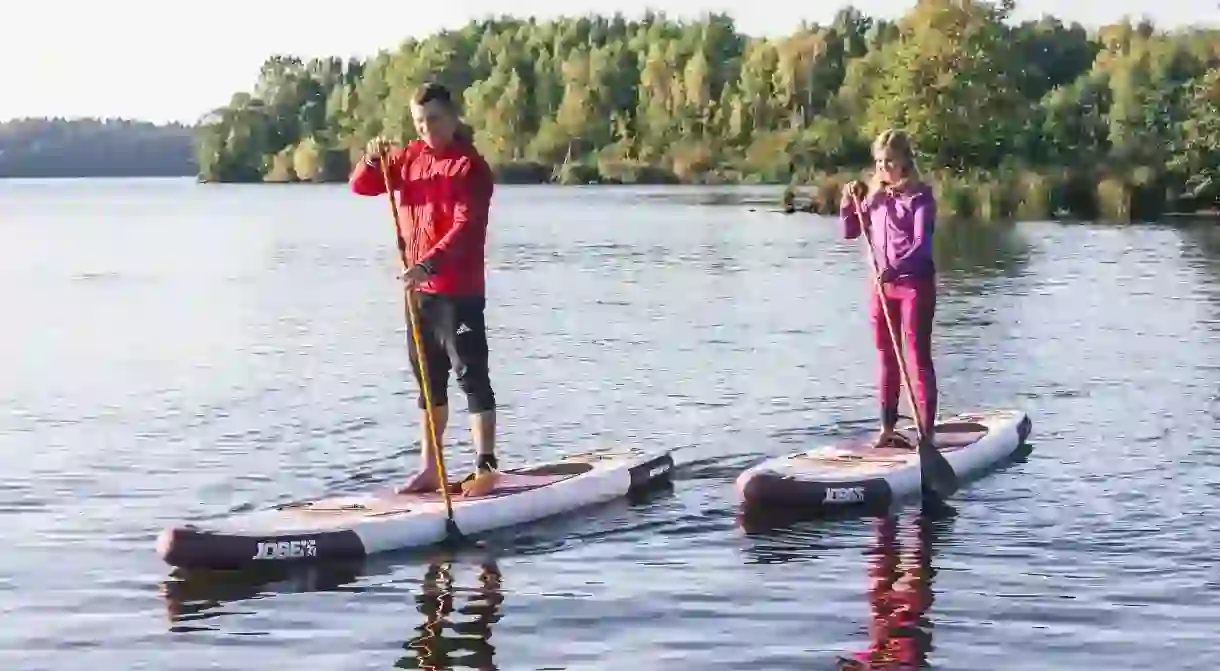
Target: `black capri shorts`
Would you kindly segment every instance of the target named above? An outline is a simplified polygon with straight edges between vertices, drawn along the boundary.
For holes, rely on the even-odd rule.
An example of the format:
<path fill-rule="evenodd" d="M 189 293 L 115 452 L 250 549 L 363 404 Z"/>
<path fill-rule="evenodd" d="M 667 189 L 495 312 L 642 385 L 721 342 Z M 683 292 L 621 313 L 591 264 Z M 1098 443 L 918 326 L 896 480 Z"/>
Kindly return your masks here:
<path fill-rule="evenodd" d="M 484 314 L 486 299 L 481 296 L 453 296 L 421 292 L 416 292 L 417 315 L 427 369 L 431 399 L 434 407 L 448 405 L 449 371 L 453 371 L 459 387 L 466 395 L 468 412 L 479 413 L 495 409 L 495 399 L 489 376 L 488 362 L 489 352 Z M 409 357 L 416 382 L 422 390 L 422 383 L 416 346 L 408 332 Z M 424 395 L 421 390 L 417 405 L 421 409 L 426 408 Z"/>

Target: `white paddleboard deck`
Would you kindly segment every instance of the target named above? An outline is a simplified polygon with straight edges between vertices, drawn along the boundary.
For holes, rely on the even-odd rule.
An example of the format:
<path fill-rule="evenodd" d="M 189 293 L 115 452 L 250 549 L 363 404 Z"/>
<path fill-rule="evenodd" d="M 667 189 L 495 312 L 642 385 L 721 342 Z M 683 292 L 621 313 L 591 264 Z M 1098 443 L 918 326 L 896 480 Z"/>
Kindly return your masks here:
<path fill-rule="evenodd" d="M 850 506 L 887 506 L 895 500 L 919 494 L 921 486 L 919 458 L 916 450 L 893 447 L 876 448 L 872 444 L 875 435 L 841 440 L 806 451 L 770 458 L 744 471 L 735 482 L 739 501 L 749 507 L 774 507 L 815 511 Z M 1033 427 L 1028 415 L 1020 410 L 998 409 L 958 415 L 937 423 L 933 443 L 963 481 L 1009 457 L 1024 443 Z M 913 424 L 897 428 L 915 444 L 918 435 Z"/>
<path fill-rule="evenodd" d="M 397 494 L 390 488 L 377 492 L 324 498 L 239 514 L 198 526 L 189 524 L 164 530 L 156 542 L 159 554 L 169 565 L 192 568 L 233 568 L 269 562 L 306 561 L 358 558 L 384 551 L 433 545 L 446 539 L 447 514 L 441 493 Z M 479 498 L 451 494 L 455 522 L 463 534 L 470 535 L 529 522 L 619 498 L 667 479 L 674 464 L 669 451 L 648 454 L 634 450 L 593 452 L 502 471 L 498 475 L 494 490 Z"/>

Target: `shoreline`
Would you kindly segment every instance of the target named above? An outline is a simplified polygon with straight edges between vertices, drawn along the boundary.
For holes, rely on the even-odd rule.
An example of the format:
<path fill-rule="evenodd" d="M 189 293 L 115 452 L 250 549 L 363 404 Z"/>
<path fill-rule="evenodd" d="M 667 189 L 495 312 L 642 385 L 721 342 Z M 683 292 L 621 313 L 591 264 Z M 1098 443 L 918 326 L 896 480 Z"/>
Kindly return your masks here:
<path fill-rule="evenodd" d="M 1091 188 L 1076 191 L 1076 208 L 1056 206 L 1055 199 L 1068 191 L 1061 188 L 1057 195 L 1050 189 L 1034 192 L 1041 200 L 1031 203 L 1028 190 L 1013 189 L 1011 185 L 1021 183 L 1010 176 L 978 181 L 959 176 L 941 182 L 928 175 L 927 180 L 936 191 L 942 219 L 982 222 L 1064 221 L 1084 221 L 1117 225 L 1157 223 L 1167 219 L 1220 223 L 1220 209 L 1205 207 L 1197 209 L 1152 209 L 1131 207 L 1132 191 L 1111 178 Z M 825 216 L 837 216 L 839 188 L 852 174 L 821 175 L 816 182 L 792 184 L 782 182 L 713 180 L 698 182 L 630 182 L 609 180 L 578 182 L 496 179 L 497 186 L 576 188 L 650 187 L 701 190 L 730 189 L 751 189 L 766 192 L 739 204 L 758 211 L 789 215 L 811 214 Z M 347 180 L 294 180 L 274 181 L 206 180 L 197 175 L 132 174 L 128 175 L 23 176 L 0 177 L 0 185 L 7 181 L 35 181 L 46 183 L 92 180 L 173 180 L 197 186 L 278 186 L 282 187 L 343 186 Z M 1023 174 L 1027 178 L 1045 179 L 1046 175 L 1031 171 Z M 786 211 L 785 202 L 791 196 L 793 211 Z M 1107 194 L 1118 201 L 1106 201 Z"/>

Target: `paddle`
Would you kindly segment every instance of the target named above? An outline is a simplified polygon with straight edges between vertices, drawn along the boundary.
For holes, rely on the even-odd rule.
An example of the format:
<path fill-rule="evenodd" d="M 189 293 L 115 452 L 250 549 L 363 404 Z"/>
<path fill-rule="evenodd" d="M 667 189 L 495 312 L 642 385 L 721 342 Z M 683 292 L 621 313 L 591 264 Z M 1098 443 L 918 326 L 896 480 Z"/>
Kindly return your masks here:
<path fill-rule="evenodd" d="M 918 436 L 918 452 L 922 484 L 921 490 L 925 499 L 929 498 L 929 490 L 943 498 L 950 496 L 959 488 L 957 475 L 944 457 L 934 446 L 928 436 L 928 427 L 924 426 L 921 413 L 915 399 L 911 382 L 905 363 L 898 335 L 895 331 L 881 280 L 881 272 L 873 246 L 870 230 L 858 197 L 852 192 L 852 199 L 866 243 L 873 270 L 872 275 L 892 345 L 915 422 Z"/>
<path fill-rule="evenodd" d="M 416 351 L 422 391 L 425 403 L 425 420 L 432 443 L 439 478 L 441 483 L 440 491 L 445 505 L 447 517 L 446 526 L 447 534 L 451 542 L 461 539 L 463 535 L 456 524 L 449 490 L 447 474 L 433 416 L 433 407 L 425 361 L 425 357 L 415 304 L 415 289 L 407 290 L 406 302 L 408 321 Z M 398 224 L 399 214 L 390 179 L 388 155 L 383 150 L 379 162 L 392 214 L 396 239 L 401 265 L 404 272 L 411 267 L 407 260 L 406 244 Z"/>

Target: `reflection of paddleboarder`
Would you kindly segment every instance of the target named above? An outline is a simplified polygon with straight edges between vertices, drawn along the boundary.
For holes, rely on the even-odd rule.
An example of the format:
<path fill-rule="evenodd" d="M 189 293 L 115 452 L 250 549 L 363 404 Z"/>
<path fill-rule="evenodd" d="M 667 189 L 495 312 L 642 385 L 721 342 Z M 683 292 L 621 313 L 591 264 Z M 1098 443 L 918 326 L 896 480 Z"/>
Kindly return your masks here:
<path fill-rule="evenodd" d="M 454 610 L 453 581 L 449 564 L 432 564 L 425 575 L 420 595 L 416 597 L 418 610 L 426 616 L 425 623 L 417 628 L 418 633 L 403 646 L 416 653 L 402 658 L 394 665 L 398 668 L 436 670 L 459 667 L 475 669 L 492 670 L 497 668 L 494 661 L 495 647 L 490 643 L 491 626 L 499 620 L 503 596 L 500 589 L 502 575 L 494 561 L 488 559 L 482 564 L 479 578 L 481 585 L 468 600 L 467 604 L 458 611 L 472 618 L 463 622 L 452 622 L 449 617 Z M 456 635 L 446 636 L 443 630 L 448 625 Z M 450 655 L 458 651 L 457 660 Z"/>
<path fill-rule="evenodd" d="M 931 626 L 925 615 L 933 600 L 931 554 L 932 521 L 921 514 L 914 517 L 915 539 L 913 546 L 904 551 L 898 540 L 898 522 L 893 515 L 876 520 L 874 554 L 869 571 L 871 582 L 869 593 L 871 616 L 869 649 L 850 658 L 840 658 L 839 671 L 912 671 L 925 668 L 931 644 Z"/>
<path fill-rule="evenodd" d="M 419 594 L 415 597 L 418 611 L 425 615 L 425 621 L 402 647 L 413 653 L 399 659 L 393 666 L 408 669 L 496 669 L 494 647 L 490 642 L 492 625 L 499 621 L 503 596 L 501 592 L 502 575 L 493 558 L 482 559 L 478 587 L 462 590 L 469 595 L 464 606 L 457 608 L 463 620 L 452 620 L 454 586 L 448 557 L 435 557 L 429 562 Z M 365 576 L 383 574 L 393 563 L 369 565 L 369 559 L 351 562 L 332 562 L 311 566 L 271 565 L 238 572 L 180 571 L 174 579 L 165 581 L 161 586 L 171 630 L 176 632 L 213 629 L 206 621 L 231 614 L 222 605 L 274 594 L 322 592 L 343 589 Z"/>

